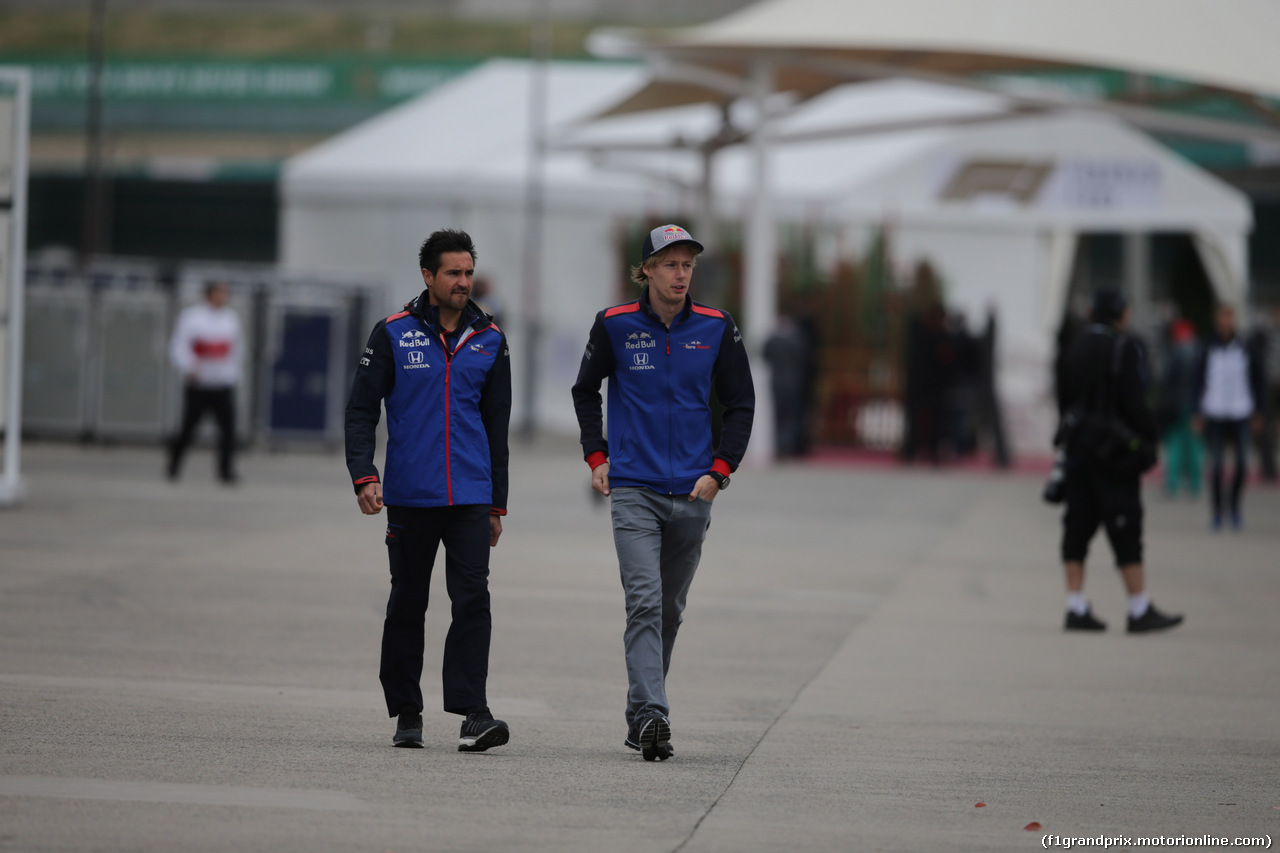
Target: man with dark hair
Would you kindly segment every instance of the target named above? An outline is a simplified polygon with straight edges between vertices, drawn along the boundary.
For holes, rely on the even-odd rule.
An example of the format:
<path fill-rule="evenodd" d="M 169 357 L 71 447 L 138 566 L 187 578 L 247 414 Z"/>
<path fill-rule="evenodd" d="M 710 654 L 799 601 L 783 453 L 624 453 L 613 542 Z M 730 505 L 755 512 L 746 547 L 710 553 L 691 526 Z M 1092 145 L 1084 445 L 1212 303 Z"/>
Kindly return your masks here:
<path fill-rule="evenodd" d="M 1065 509 L 1061 550 L 1069 598 L 1064 628 L 1069 631 L 1102 631 L 1106 624 L 1094 616 L 1083 591 L 1085 564 L 1089 543 L 1101 523 L 1105 528 L 1129 599 L 1127 629 L 1130 634 L 1169 629 L 1182 622 L 1182 615 L 1170 616 L 1157 610 L 1145 590 L 1142 533 L 1141 473 L 1154 463 L 1154 447 L 1158 437 L 1154 419 L 1145 402 L 1148 377 L 1144 350 L 1138 341 L 1125 334 L 1129 318 L 1128 306 L 1118 291 L 1100 290 L 1094 298 L 1090 325 L 1078 336 L 1067 354 L 1058 391 L 1058 404 L 1065 428 L 1060 430 L 1066 453 Z"/>
<path fill-rule="evenodd" d="M 641 751 L 646 761 L 665 760 L 673 754 L 665 680 L 690 585 L 699 562 L 714 499 L 727 486 L 746 449 L 754 415 L 754 393 L 748 358 L 737 328 L 729 313 L 694 302 L 689 292 L 697 255 L 704 248 L 681 227 L 667 224 L 648 233 L 633 278 L 644 287 L 637 300 L 600 311 L 591 330 L 573 394 L 585 458 L 591 468 L 592 489 L 611 498 L 611 516 L 627 612 L 624 645 L 629 684 L 625 716 L 628 726 L 625 746 Z M 724 409 L 719 447 L 713 447 L 710 400 L 713 387 Z M 608 378 L 609 437 L 604 437 L 600 385 Z"/>
<path fill-rule="evenodd" d="M 444 711 L 464 715 L 458 751 L 478 752 L 509 742 L 508 724 L 493 718 L 486 701 L 491 622 L 488 582 L 490 548 L 497 545 L 506 511 L 509 455 L 507 441 L 511 399 L 509 351 L 503 332 L 470 299 L 474 277 L 475 247 L 466 232 L 443 230 L 431 234 L 418 252 L 425 289 L 401 311 L 377 323 L 360 359 L 346 411 L 346 459 L 361 511 L 372 516 L 388 506 L 386 536 L 392 585 L 383 632 L 380 676 L 389 715 L 398 718 L 394 744 L 403 747 L 423 747 L 421 675 L 424 651 L 424 622 L 431 574 L 438 546 L 444 543 L 447 590 L 452 603 L 452 622 L 445 642 L 443 672 Z M 383 481 L 373 460 L 381 405 L 386 404 L 388 440 Z"/>

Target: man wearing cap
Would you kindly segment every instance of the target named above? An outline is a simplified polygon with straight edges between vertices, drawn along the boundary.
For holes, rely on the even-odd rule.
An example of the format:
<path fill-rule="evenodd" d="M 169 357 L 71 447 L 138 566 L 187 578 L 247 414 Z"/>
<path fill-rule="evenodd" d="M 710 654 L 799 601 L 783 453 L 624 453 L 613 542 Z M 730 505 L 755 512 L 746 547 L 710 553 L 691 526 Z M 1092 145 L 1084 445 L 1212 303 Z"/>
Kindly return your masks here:
<path fill-rule="evenodd" d="M 1066 451 L 1065 509 L 1061 550 L 1069 599 L 1064 628 L 1069 631 L 1102 631 L 1107 625 L 1093 614 L 1083 590 L 1085 562 L 1089 543 L 1100 524 L 1104 526 L 1128 597 L 1128 633 L 1141 633 L 1170 629 L 1183 621 L 1182 615 L 1167 615 L 1156 609 L 1145 590 L 1142 532 L 1141 473 L 1154 463 L 1154 447 L 1158 437 L 1155 421 L 1145 401 L 1148 378 L 1145 351 L 1139 342 L 1125 333 L 1129 319 L 1128 305 L 1118 291 L 1101 290 L 1094 296 L 1090 323 L 1068 351 L 1057 399 L 1064 426 L 1059 432 Z M 1142 448 L 1152 448 L 1144 459 Z"/>
<path fill-rule="evenodd" d="M 625 718 L 629 726 L 625 746 L 641 751 L 645 760 L 665 760 L 673 754 L 665 680 L 690 585 L 697 568 L 715 497 L 726 488 L 746 449 L 754 415 L 754 390 L 746 351 L 735 323 L 727 312 L 694 302 L 690 297 L 691 277 L 702 245 L 680 226 L 668 225 L 651 230 L 643 242 L 640 266 L 632 269 L 632 279 L 643 288 L 637 299 L 599 312 L 592 327 L 573 394 L 593 490 L 611 497 L 611 516 L 627 612 L 624 647 L 629 683 Z M 723 409 L 719 446 L 713 444 L 710 398 L 713 388 Z M 608 377 L 609 437 L 603 435 L 601 382 Z"/>

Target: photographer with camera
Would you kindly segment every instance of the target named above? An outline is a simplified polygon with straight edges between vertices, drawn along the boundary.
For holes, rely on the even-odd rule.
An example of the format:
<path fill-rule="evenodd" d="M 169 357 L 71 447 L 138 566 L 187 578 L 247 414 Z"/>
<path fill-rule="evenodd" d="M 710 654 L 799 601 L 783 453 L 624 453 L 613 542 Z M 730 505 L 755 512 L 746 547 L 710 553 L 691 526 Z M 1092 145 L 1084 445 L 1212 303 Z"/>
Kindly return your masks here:
<path fill-rule="evenodd" d="M 1126 333 L 1130 314 L 1124 298 L 1115 290 L 1100 290 L 1094 295 L 1090 324 L 1068 351 L 1057 392 L 1061 423 L 1056 440 L 1062 462 L 1060 479 L 1047 484 L 1045 497 L 1052 502 L 1065 502 L 1061 551 L 1069 599 L 1064 628 L 1069 631 L 1105 631 L 1106 624 L 1094 616 L 1083 591 L 1084 567 L 1089 544 L 1099 525 L 1104 525 L 1128 598 L 1128 633 L 1139 633 L 1169 629 L 1183 622 L 1182 615 L 1166 615 L 1155 608 L 1145 590 L 1142 541 L 1141 475 L 1155 465 L 1158 435 L 1154 419 L 1145 401 L 1148 376 L 1145 350 L 1140 342 Z"/>

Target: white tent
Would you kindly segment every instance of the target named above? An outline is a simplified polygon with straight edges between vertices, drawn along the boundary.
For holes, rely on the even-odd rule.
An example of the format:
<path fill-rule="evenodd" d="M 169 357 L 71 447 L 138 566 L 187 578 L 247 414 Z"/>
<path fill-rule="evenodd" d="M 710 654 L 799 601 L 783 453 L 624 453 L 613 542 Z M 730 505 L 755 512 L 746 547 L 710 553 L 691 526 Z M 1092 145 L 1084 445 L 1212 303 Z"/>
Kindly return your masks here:
<path fill-rule="evenodd" d="M 474 237 L 478 251 L 477 275 L 490 280 L 515 360 L 526 359 L 523 230 L 532 149 L 530 123 L 531 63 L 496 59 L 459 79 L 354 128 L 288 161 L 282 177 L 282 263 L 291 270 L 343 272 L 382 284 L 379 311 L 388 313 L 422 290 L 416 255 L 421 241 L 437 227 L 463 228 Z M 667 184 L 598 171 L 583 154 L 551 154 L 545 164 L 546 194 L 538 301 L 542 317 L 536 421 L 543 428 L 569 432 L 575 425 L 569 394 L 594 313 L 610 301 L 619 301 L 620 273 L 616 249 L 619 223 L 681 205 Z M 645 72 L 637 65 L 559 62 L 549 68 L 548 126 L 552 131 L 595 114 L 644 82 Z M 523 368 L 514 369 L 516 408 L 523 399 Z"/>
<path fill-rule="evenodd" d="M 890 223 L 898 263 L 928 258 L 945 279 L 949 301 L 978 319 L 990 304 L 998 306 L 1002 332 L 999 383 L 1010 416 L 1015 449 L 1044 451 L 1050 426 L 1049 371 L 1053 333 L 1061 317 L 1077 233 L 1091 231 L 1185 231 L 1196 236 L 1218 291 L 1236 301 L 1245 275 L 1245 239 L 1251 222 L 1248 204 L 1238 193 L 1111 118 L 1067 113 L 1007 118 L 1000 96 L 902 80 L 839 87 L 801 105 L 778 123 L 777 132 L 794 140 L 771 154 L 775 209 L 780 222 L 806 222 L 845 237 Z M 414 257 L 417 243 L 431 228 L 454 224 L 472 231 L 481 250 L 480 268 L 511 298 L 519 278 L 522 196 L 528 152 L 521 103 L 528 86 L 528 65 L 504 60 L 295 159 L 285 171 L 284 260 L 289 267 L 376 271 L 396 283 L 397 300 L 418 289 Z M 549 161 L 544 306 L 549 332 L 539 359 L 546 379 L 539 395 L 539 421 L 549 429 L 573 430 L 568 391 L 593 312 L 616 298 L 619 273 L 615 243 L 620 225 L 652 213 L 683 209 L 695 214 L 702 144 L 721 128 L 718 108 L 706 104 L 617 116 L 581 127 L 574 123 L 644 83 L 645 77 L 632 68 L 556 65 L 552 77 L 552 131 L 564 147 Z M 741 219 L 755 192 L 751 153 L 737 145 L 716 156 L 712 184 L 720 217 Z M 513 346 L 519 356 L 519 325 L 512 325 Z"/>

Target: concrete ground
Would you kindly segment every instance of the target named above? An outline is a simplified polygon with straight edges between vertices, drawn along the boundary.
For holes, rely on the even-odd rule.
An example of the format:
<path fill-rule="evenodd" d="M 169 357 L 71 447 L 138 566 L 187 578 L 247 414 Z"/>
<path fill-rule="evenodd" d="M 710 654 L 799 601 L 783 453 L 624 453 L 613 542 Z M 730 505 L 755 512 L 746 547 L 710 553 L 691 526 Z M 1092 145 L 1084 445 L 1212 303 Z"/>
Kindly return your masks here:
<path fill-rule="evenodd" d="M 23 459 L 31 496 L 24 507 L 0 512 L 0 851 L 816 851 L 1031 850 L 1046 836 L 1276 837 L 1280 824 L 1280 491 L 1256 487 L 1247 495 L 1245 531 L 1210 534 L 1203 505 L 1147 493 L 1149 588 L 1161 609 L 1187 613 L 1186 625 L 1164 635 L 1126 636 L 1123 595 L 1103 540 L 1096 540 L 1088 591 L 1110 631 L 1085 636 L 1062 633 L 1064 598 L 1057 559 L 1058 511 L 1040 503 L 1036 476 L 798 466 L 742 472 L 719 500 L 669 681 L 676 759 L 654 764 L 623 748 L 622 602 L 605 506 L 588 495 L 588 473 L 571 444 L 550 442 L 514 449 L 511 512 L 493 559 L 492 708 L 512 725 L 512 743 L 482 755 L 455 752 L 458 719 L 439 711 L 438 670 L 447 612 L 441 581 L 428 620 L 426 750 L 395 750 L 377 681 L 380 624 L 388 585 L 381 520 L 359 515 L 339 456 L 254 454 L 242 459 L 243 485 L 229 490 L 214 483 L 208 453 L 193 455 L 182 484 L 163 482 L 159 451 L 29 443 Z"/>

